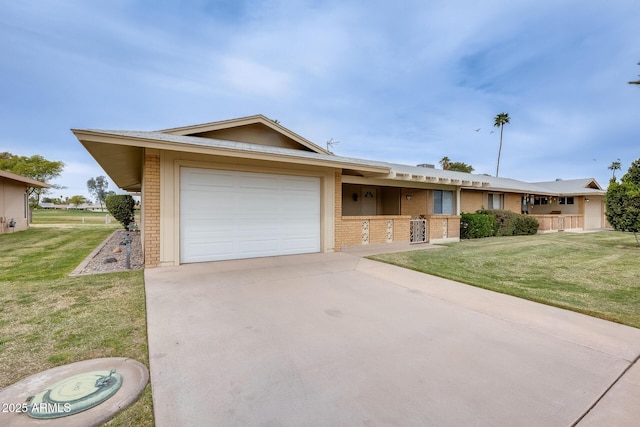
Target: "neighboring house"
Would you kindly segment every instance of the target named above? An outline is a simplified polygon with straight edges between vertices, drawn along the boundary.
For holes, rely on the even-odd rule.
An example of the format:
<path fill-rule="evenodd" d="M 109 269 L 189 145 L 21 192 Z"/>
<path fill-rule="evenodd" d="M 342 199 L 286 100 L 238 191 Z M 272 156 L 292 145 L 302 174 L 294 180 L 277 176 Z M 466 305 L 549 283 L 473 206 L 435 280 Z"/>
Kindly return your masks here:
<path fill-rule="evenodd" d="M 28 229 L 29 206 L 28 195 L 29 188 L 35 187 L 40 188 L 50 188 L 48 184 L 8 172 L 0 170 L 0 234 Z"/>
<path fill-rule="evenodd" d="M 558 230 L 558 219 L 571 214 L 569 228 L 584 228 L 584 201 L 588 197 L 601 197 L 604 193 L 594 181 L 596 188 L 579 189 L 580 183 L 565 181 L 575 187 L 575 194 L 552 183 L 531 184 L 504 178 L 336 156 L 262 115 L 152 132 L 138 131 L 73 130 L 74 134 L 120 188 L 141 194 L 141 229 L 147 267 L 186 263 L 302 253 L 339 251 L 346 246 L 374 243 L 428 241 L 433 243 L 459 240 L 460 213 L 474 211 L 482 207 L 505 208 L 520 212 L 526 207 L 530 213 L 551 215 Z M 551 212 L 541 209 L 561 197 L 565 205 Z M 567 209 L 571 196 L 577 212 Z"/>

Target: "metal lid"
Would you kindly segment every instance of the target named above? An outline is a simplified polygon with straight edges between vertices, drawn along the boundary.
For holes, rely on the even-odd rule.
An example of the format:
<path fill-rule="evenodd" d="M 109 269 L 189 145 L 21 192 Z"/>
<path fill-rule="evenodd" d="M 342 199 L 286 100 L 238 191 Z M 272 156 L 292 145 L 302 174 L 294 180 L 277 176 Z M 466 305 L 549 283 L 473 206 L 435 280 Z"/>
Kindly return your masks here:
<path fill-rule="evenodd" d="M 75 375 L 58 382 L 32 397 L 29 403 L 27 414 L 31 417 L 41 419 L 57 418 L 75 414 L 84 411 L 100 404 L 108 399 L 118 391 L 122 385 L 122 377 L 113 369 L 109 371 L 93 371 Z"/>

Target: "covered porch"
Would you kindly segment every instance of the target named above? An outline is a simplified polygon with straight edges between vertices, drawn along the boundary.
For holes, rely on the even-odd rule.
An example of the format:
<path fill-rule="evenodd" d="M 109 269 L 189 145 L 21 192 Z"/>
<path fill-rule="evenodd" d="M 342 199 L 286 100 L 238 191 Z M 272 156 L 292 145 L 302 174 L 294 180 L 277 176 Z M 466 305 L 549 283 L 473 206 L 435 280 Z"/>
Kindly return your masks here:
<path fill-rule="evenodd" d="M 440 186 L 436 188 L 426 188 L 374 185 L 347 182 L 342 184 L 340 228 L 341 248 L 359 245 L 401 243 L 438 243 L 459 241 L 460 233 L 460 193 L 458 188 L 450 186 Z"/>

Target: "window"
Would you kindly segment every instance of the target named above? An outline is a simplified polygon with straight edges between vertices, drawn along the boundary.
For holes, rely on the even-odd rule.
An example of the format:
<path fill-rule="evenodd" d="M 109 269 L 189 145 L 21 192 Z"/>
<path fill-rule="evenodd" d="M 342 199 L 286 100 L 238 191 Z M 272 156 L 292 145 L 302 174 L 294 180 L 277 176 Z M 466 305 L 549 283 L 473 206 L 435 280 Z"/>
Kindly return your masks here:
<path fill-rule="evenodd" d="M 488 196 L 488 208 L 491 209 L 502 209 L 503 207 L 503 194 L 489 193 Z"/>
<path fill-rule="evenodd" d="M 548 203 L 548 198 L 546 197 L 538 197 L 536 196 L 534 200 L 534 205 L 547 205 Z"/>
<path fill-rule="evenodd" d="M 453 214 L 453 191 L 434 190 L 434 214 L 445 214 L 449 215 Z"/>
<path fill-rule="evenodd" d="M 562 205 L 570 205 L 574 204 L 574 197 L 559 197 L 559 204 Z"/>

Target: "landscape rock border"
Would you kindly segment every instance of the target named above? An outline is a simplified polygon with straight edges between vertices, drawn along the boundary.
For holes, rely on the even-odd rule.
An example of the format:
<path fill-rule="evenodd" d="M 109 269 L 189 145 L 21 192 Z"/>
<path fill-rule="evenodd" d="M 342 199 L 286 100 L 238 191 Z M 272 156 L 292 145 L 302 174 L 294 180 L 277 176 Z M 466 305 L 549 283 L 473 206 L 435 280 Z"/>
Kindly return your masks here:
<path fill-rule="evenodd" d="M 123 229 L 117 229 L 95 249 L 91 253 L 80 265 L 69 274 L 73 276 L 92 274 L 136 270 L 144 269 L 144 260 L 141 242 L 140 231 L 135 231 L 131 232 Z M 131 237 L 130 270 L 127 269 L 126 262 L 126 247 L 123 240 L 128 236 Z"/>

